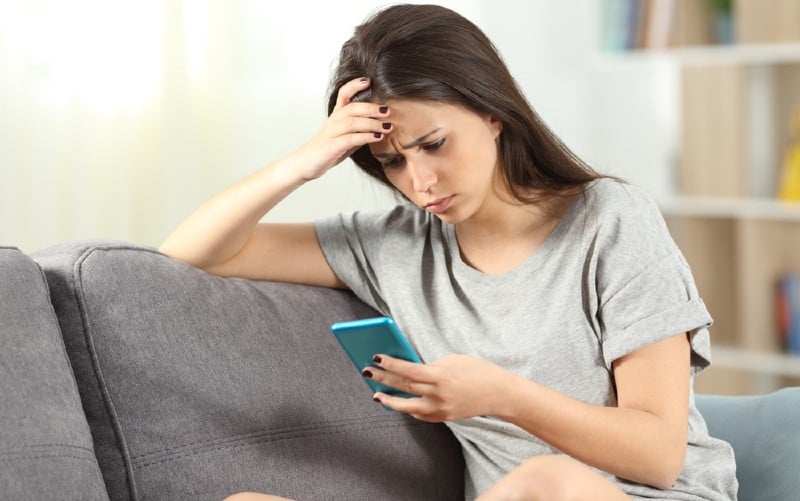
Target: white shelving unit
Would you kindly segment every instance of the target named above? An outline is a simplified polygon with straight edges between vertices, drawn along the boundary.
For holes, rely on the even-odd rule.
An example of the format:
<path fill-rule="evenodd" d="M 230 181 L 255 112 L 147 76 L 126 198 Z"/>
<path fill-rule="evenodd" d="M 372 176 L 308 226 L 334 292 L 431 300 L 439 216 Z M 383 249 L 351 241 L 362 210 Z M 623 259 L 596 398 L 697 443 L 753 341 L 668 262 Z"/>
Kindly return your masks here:
<path fill-rule="evenodd" d="M 700 220 L 703 227 L 714 225 L 713 220 L 735 233 L 739 225 L 747 225 L 752 228 L 760 228 L 766 225 L 776 224 L 786 226 L 800 232 L 800 203 L 779 201 L 774 199 L 757 198 L 673 197 L 659 200 L 659 205 L 666 219 L 685 223 L 694 220 Z M 800 356 L 778 352 L 773 349 L 765 349 L 763 345 L 755 349 L 738 347 L 731 345 L 714 343 L 712 349 L 713 367 L 746 374 L 749 380 L 748 387 L 750 391 L 757 392 L 771 391 L 782 385 L 782 378 L 791 378 L 800 381 Z M 765 332 L 758 331 L 747 336 L 737 335 L 739 343 L 742 337 L 758 338 L 764 336 Z M 723 329 L 731 329 L 730 322 L 721 321 Z M 716 330 L 712 326 L 712 333 Z M 712 335 L 712 342 L 716 337 Z"/>
<path fill-rule="evenodd" d="M 710 15 L 701 2 L 694 0 L 676 0 L 677 38 L 688 46 L 603 53 L 597 59 L 597 72 L 626 74 L 649 73 L 662 75 L 668 87 L 647 87 L 655 99 L 669 99 L 662 106 L 677 113 L 674 156 L 669 175 L 676 182 L 673 190 L 655 195 L 674 237 L 692 268 L 699 291 L 715 321 L 711 329 L 713 367 L 698 378 L 698 391 L 733 394 L 758 393 L 800 383 L 800 357 L 783 353 L 775 316 L 775 283 L 782 274 L 800 271 L 800 203 L 782 202 L 774 199 L 781 173 L 782 157 L 789 140 L 789 116 L 793 108 L 800 106 L 800 3 L 734 0 L 735 45 L 711 45 L 712 37 L 697 30 L 710 29 Z"/>
<path fill-rule="evenodd" d="M 663 214 L 668 217 L 696 217 L 726 219 L 742 219 L 776 221 L 800 222 L 800 202 L 789 202 L 766 198 L 699 197 L 701 196 L 685 197 L 678 196 L 659 200 L 659 205 Z"/>
<path fill-rule="evenodd" d="M 625 66 L 638 65 L 662 64 L 666 63 L 681 66 L 710 66 L 730 64 L 745 65 L 766 65 L 800 62 L 800 43 L 793 42 L 789 43 L 771 43 L 740 45 L 735 44 L 727 45 L 699 46 L 662 49 L 652 49 L 634 50 L 623 52 L 603 53 L 598 60 L 599 64 L 612 68 L 619 65 Z"/>

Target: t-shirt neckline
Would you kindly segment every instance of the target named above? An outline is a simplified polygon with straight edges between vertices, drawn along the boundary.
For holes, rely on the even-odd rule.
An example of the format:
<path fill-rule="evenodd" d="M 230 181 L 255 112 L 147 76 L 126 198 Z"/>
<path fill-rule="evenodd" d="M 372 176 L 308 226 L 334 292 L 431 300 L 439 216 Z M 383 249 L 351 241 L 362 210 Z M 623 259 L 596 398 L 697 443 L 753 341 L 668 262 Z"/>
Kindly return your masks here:
<path fill-rule="evenodd" d="M 525 275 L 527 271 L 538 268 L 549 256 L 569 226 L 578 205 L 578 199 L 586 195 L 579 193 L 573 200 L 556 225 L 542 244 L 535 250 L 521 263 L 508 271 L 497 274 L 489 274 L 472 267 L 463 260 L 460 252 L 454 224 L 442 223 L 454 272 L 459 276 L 475 281 L 486 282 L 503 282 L 512 280 L 516 277 Z"/>

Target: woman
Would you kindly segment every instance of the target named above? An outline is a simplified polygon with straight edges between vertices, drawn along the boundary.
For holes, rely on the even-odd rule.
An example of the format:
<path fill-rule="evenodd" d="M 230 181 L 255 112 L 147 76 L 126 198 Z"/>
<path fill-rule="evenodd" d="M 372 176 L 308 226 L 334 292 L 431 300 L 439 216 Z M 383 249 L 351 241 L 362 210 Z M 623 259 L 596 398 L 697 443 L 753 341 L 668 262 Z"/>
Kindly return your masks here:
<path fill-rule="evenodd" d="M 419 366 L 376 353 L 376 367 L 363 375 L 421 398 L 406 399 L 378 393 L 373 397 L 383 405 L 423 420 L 445 422 L 462 444 L 467 466 L 466 497 L 482 499 L 736 499 L 733 453 L 728 444 L 709 437 L 690 390 L 694 374 L 709 364 L 708 331 L 711 319 L 698 296 L 688 266 L 672 240 L 653 201 L 639 189 L 595 173 L 562 145 L 531 109 L 490 41 L 475 25 L 454 12 L 438 6 L 397 5 L 376 13 L 344 44 L 332 86 L 328 120 L 306 145 L 210 199 L 169 236 L 160 250 L 216 274 L 348 288 L 377 310 L 396 319 L 427 363 Z M 408 202 L 384 213 L 340 215 L 311 224 L 259 224 L 264 214 L 296 188 L 323 175 L 349 155 L 362 170 L 402 195 Z M 263 494 L 240 494 L 236 498 L 271 499 Z"/>

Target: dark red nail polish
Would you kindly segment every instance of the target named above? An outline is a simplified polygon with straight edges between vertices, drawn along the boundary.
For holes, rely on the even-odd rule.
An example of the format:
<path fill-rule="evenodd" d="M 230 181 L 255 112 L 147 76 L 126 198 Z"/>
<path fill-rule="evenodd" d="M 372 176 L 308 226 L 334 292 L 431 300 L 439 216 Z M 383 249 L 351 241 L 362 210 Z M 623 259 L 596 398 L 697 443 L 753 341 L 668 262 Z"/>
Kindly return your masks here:
<path fill-rule="evenodd" d="M 381 138 L 382 136 L 382 134 L 377 132 L 375 134 L 374 132 L 374 137 L 377 138 Z"/>
<path fill-rule="evenodd" d="M 378 355 L 374 355 L 373 357 L 373 361 L 378 364 L 379 364 L 382 362 L 382 358 Z"/>
<path fill-rule="evenodd" d="M 362 375 L 367 378 L 371 378 L 370 379 L 373 377 L 373 373 L 368 369 L 364 369 L 363 371 L 362 369 Z"/>
<path fill-rule="evenodd" d="M 373 397 L 373 401 L 380 403 L 380 401 L 377 397 Z"/>
<path fill-rule="evenodd" d="M 388 106 L 383 106 L 379 108 L 379 112 L 382 114 L 384 114 L 388 112 Z"/>
<path fill-rule="evenodd" d="M 382 128 L 386 130 L 390 129 L 391 127 L 391 123 L 382 123 Z"/>

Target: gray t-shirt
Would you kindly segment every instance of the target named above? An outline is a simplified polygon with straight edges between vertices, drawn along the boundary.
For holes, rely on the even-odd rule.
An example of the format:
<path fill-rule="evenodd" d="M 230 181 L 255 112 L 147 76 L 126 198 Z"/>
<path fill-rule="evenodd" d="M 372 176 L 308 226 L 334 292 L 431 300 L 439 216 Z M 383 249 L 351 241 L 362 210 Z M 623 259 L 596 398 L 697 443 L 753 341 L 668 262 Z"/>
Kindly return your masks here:
<path fill-rule="evenodd" d="M 691 371 L 693 376 L 710 364 L 708 327 L 712 321 L 697 291 L 688 265 L 672 239 L 656 205 L 644 191 L 606 178 L 587 184 L 585 194 L 577 197 L 545 242 L 524 263 L 501 275 L 487 275 L 465 264 L 460 256 L 454 227 L 413 206 L 402 205 L 388 211 L 340 215 L 314 223 L 323 252 L 335 272 L 357 296 L 383 314 L 393 317 L 426 362 L 456 353 L 479 357 L 576 399 L 602 406 L 616 406 L 611 364 L 616 359 L 656 341 L 687 331 L 691 336 Z M 484 491 L 529 457 L 559 452 L 521 428 L 493 417 L 476 417 L 447 423 L 463 447 L 467 470 L 466 492 L 468 500 Z M 650 499 L 711 500 L 736 499 L 737 485 L 733 452 L 727 443 L 710 437 L 691 396 L 686 457 L 683 471 L 671 490 L 663 491 L 604 474 L 631 495 Z"/>

